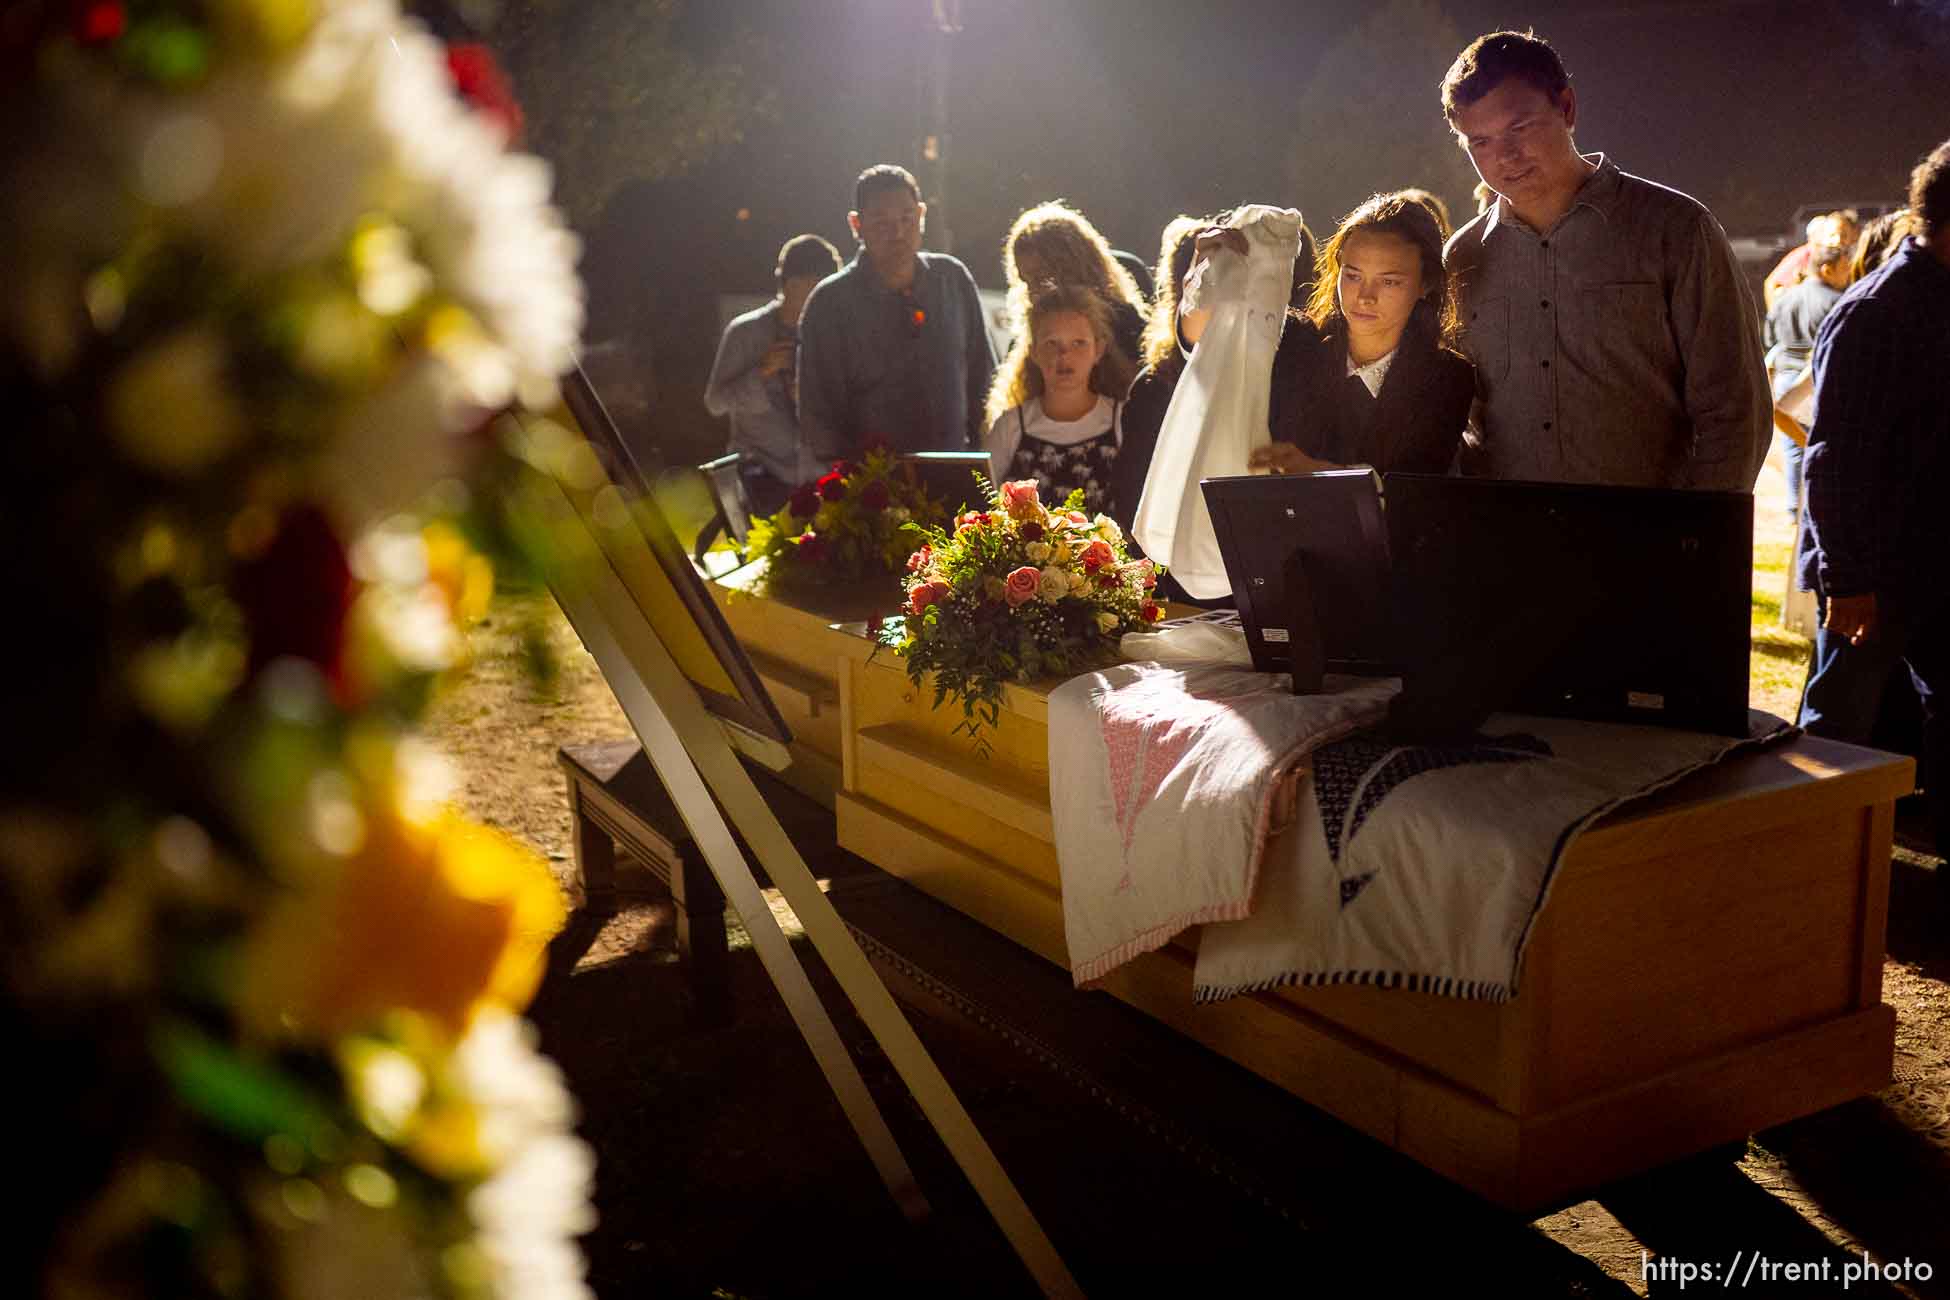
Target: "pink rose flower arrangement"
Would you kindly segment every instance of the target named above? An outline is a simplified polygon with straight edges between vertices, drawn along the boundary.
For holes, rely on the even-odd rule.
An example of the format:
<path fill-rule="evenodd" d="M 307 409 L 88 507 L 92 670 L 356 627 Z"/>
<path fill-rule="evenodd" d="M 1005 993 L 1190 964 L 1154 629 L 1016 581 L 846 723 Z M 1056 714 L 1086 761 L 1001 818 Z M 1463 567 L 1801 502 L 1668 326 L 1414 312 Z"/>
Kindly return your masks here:
<path fill-rule="evenodd" d="M 1038 593 L 1041 575 L 1037 568 L 1025 565 L 1014 570 L 1004 580 L 1005 595 L 1009 606 L 1019 606 L 1035 598 Z"/>
<path fill-rule="evenodd" d="M 948 594 L 950 589 L 945 583 L 933 581 L 914 584 L 909 590 L 909 600 L 906 613 L 917 616 L 923 614 L 928 607 L 938 602 Z"/>
<path fill-rule="evenodd" d="M 1032 479 L 1002 483 L 997 502 L 1011 518 L 1019 522 L 1036 522 L 1042 515 L 1038 486 Z"/>
<path fill-rule="evenodd" d="M 1163 611 L 1150 594 L 1157 569 L 1148 561 L 1130 559 L 1119 526 L 1102 515 L 1093 520 L 1080 511 L 1081 493 L 1054 509 L 1042 503 L 1035 481 L 1005 482 L 993 491 L 989 508 L 962 513 L 947 527 L 922 531 L 923 544 L 907 557 L 908 582 L 903 617 L 887 620 L 878 639 L 902 654 L 908 675 L 919 685 L 932 676 L 937 705 L 955 699 L 964 711 L 960 724 L 981 750 L 987 747 L 982 728 L 996 724 L 1003 684 L 1071 675 L 1110 660 L 1119 637 L 1161 620 Z"/>

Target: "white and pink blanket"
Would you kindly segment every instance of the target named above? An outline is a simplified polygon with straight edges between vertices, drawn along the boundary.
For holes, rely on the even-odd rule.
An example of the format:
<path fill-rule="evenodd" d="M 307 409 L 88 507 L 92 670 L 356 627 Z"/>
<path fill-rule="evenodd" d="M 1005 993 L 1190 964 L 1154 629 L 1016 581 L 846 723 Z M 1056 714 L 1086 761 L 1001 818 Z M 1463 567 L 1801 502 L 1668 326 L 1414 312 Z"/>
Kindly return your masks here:
<path fill-rule="evenodd" d="M 1144 952 L 1158 948 L 1188 926 L 1248 916 L 1267 839 L 1283 827 L 1281 785 L 1313 747 L 1358 731 L 1383 717 L 1395 682 L 1335 679 L 1341 691 L 1310 697 L 1267 687 L 1286 680 L 1230 666 L 1131 663 L 1072 679 L 1052 692 L 1048 703 L 1049 751 L 1055 839 L 1062 879 L 1066 937 L 1075 982 L 1086 983 Z"/>
<path fill-rule="evenodd" d="M 1578 832 L 1607 811 L 1751 744 L 1793 734 L 1786 723 L 1759 713 L 1749 740 L 1649 728 L 1498 714 L 1475 736 L 1444 746 L 1401 746 L 1371 732 L 1399 685 L 1391 679 L 1330 679 L 1327 695 L 1294 696 L 1285 678 L 1224 665 L 1132 663 L 1076 678 L 1051 693 L 1048 713 L 1054 825 L 1073 978 L 1079 986 L 1201 924 L 1194 995 L 1203 1002 L 1284 984 L 1367 983 L 1496 1001 L 1515 994 L 1522 953 L 1557 866 Z"/>

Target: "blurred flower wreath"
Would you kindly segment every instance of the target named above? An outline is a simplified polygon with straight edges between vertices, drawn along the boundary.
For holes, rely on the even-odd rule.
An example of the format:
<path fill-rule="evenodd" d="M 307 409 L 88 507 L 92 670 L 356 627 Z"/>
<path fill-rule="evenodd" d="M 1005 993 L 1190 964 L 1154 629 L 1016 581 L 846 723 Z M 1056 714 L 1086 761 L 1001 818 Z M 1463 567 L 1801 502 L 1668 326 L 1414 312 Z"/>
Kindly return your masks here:
<path fill-rule="evenodd" d="M 411 729 L 513 555 L 497 516 L 500 412 L 550 406 L 582 324 L 575 241 L 549 206 L 546 166 L 506 148 L 520 115 L 485 50 L 450 53 L 388 0 L 45 0 L 0 17 L 0 385 L 13 425 L 0 445 L 8 501 L 0 525 L 19 613 L 0 802 L 0 1029 L 14 1059 L 27 1194 L 8 1217 L 10 1266 L 48 1295 L 587 1296 L 576 1236 L 591 1227 L 592 1154 L 572 1135 L 573 1101 L 520 1016 L 565 903 L 534 852 L 452 809 L 445 768 Z"/>

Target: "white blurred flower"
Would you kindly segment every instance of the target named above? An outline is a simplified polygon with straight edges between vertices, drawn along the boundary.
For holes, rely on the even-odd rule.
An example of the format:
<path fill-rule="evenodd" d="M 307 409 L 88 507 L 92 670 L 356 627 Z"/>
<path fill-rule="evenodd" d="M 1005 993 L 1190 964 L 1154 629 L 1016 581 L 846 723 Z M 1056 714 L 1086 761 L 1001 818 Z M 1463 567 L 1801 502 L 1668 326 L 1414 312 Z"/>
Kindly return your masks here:
<path fill-rule="evenodd" d="M 373 1039 L 348 1038 L 339 1045 L 338 1054 L 347 1088 L 362 1120 L 372 1131 L 388 1141 L 396 1141 L 407 1132 L 428 1092 L 426 1073 L 409 1053 Z"/>
<path fill-rule="evenodd" d="M 589 1200 L 594 1168 L 593 1152 L 570 1133 L 575 1109 L 557 1066 L 534 1049 L 534 1029 L 510 1012 L 483 1010 L 456 1050 L 453 1063 L 459 1080 L 477 1111 L 481 1151 L 496 1170 L 469 1195 L 468 1207 L 480 1231 L 476 1244 L 487 1262 L 495 1295 L 523 1300 L 580 1300 L 593 1294 L 583 1280 L 584 1264 L 573 1238 L 594 1228 L 595 1214 Z"/>
<path fill-rule="evenodd" d="M 1100 631 L 1107 634 L 1114 631 L 1120 623 L 1120 618 L 1116 613 L 1109 611 L 1100 611 L 1096 616 L 1096 621 Z"/>
<path fill-rule="evenodd" d="M 376 53 L 386 64 L 372 86 L 372 109 L 394 144 L 402 186 L 392 214 L 416 236 L 422 257 L 442 289 L 466 307 L 511 352 L 521 397 L 532 406 L 552 401 L 554 379 L 571 365 L 582 322 L 582 299 L 573 271 L 580 245 L 548 203 L 551 173 L 542 159 L 504 152 L 500 132 L 461 103 L 454 93 L 440 43 L 413 24 L 396 24 Z"/>
<path fill-rule="evenodd" d="M 329 424 L 349 446 L 335 484 L 347 504 L 381 484 L 424 488 L 430 457 L 446 467 L 442 440 L 517 397 L 534 406 L 553 404 L 555 378 L 571 365 L 582 322 L 582 295 L 573 269 L 580 246 L 548 202 L 549 168 L 537 158 L 504 153 L 499 133 L 458 99 L 440 42 L 400 15 L 395 0 L 319 0 L 317 20 L 286 57 L 223 59 L 196 88 L 162 91 L 57 46 L 37 106 L 48 125 L 21 144 L 0 160 L 9 237 L 0 251 L 0 272 L 23 291 L 7 295 L 12 317 L 0 322 L 51 373 L 71 360 L 86 322 L 84 282 L 138 227 L 219 250 L 233 271 L 252 278 L 334 262 L 351 250 L 360 300 L 383 317 L 435 296 L 457 305 L 478 325 L 471 336 L 448 331 L 434 368 L 408 365 Z M 364 355 L 358 331 L 340 327 L 336 347 L 301 346 L 300 363 L 321 373 Z M 377 244 L 358 245 L 361 221 L 382 213 Z"/>
<path fill-rule="evenodd" d="M 356 639 L 372 644 L 383 658 L 385 666 L 420 673 L 439 673 L 454 665 L 460 653 L 461 639 L 443 594 L 436 585 L 429 583 L 411 588 L 377 585 L 366 588 L 355 600 L 351 616 Z"/>
<path fill-rule="evenodd" d="M 1070 587 L 1068 576 L 1064 570 L 1053 565 L 1042 569 L 1039 574 L 1037 597 L 1046 603 L 1053 603 L 1069 593 Z"/>
<path fill-rule="evenodd" d="M 406 517 L 397 517 L 365 533 L 349 548 L 348 563 L 353 575 L 364 582 L 416 587 L 427 580 L 429 569 L 428 555 L 424 537 L 414 521 Z"/>
<path fill-rule="evenodd" d="M 1039 565 L 1048 560 L 1051 554 L 1051 548 L 1047 543 L 1040 541 L 1033 541 L 1026 544 L 1024 553 L 1031 562 Z"/>
<path fill-rule="evenodd" d="M 455 473 L 464 459 L 465 441 L 452 432 L 457 414 L 464 410 L 450 369 L 430 356 L 416 359 L 382 389 L 355 400 L 336 416 L 334 429 L 315 471 L 316 486 L 341 536 L 359 536 L 376 520 L 395 514 L 413 502 L 437 482 Z"/>
<path fill-rule="evenodd" d="M 409 736 L 401 739 L 395 747 L 395 775 L 399 783 L 398 800 L 401 813 L 409 820 L 428 825 L 452 804 L 459 792 L 459 776 L 451 760 L 431 743 L 421 738 Z"/>
<path fill-rule="evenodd" d="M 1100 513 L 1094 517 L 1093 525 L 1099 537 L 1114 546 L 1122 542 L 1123 536 L 1120 526 L 1110 516 Z"/>

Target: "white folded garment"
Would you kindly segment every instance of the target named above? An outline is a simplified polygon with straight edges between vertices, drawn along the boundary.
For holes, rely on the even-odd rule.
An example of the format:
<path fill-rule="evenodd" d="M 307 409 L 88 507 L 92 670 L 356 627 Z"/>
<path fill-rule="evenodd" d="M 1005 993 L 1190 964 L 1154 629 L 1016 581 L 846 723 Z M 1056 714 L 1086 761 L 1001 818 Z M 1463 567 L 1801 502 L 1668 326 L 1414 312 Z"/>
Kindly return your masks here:
<path fill-rule="evenodd" d="M 1131 531 L 1148 555 L 1166 566 L 1182 587 L 1198 600 L 1228 595 L 1231 589 L 1199 484 L 1200 478 L 1245 475 L 1251 451 L 1270 442 L 1267 420 L 1272 365 L 1291 296 L 1293 265 L 1298 249 L 1301 214 L 1292 209 L 1247 204 L 1228 223 L 1245 234 L 1249 252 L 1243 257 L 1230 250 L 1213 251 L 1185 287 L 1186 310 L 1208 308 L 1214 311 L 1178 383 L 1162 423 Z"/>

